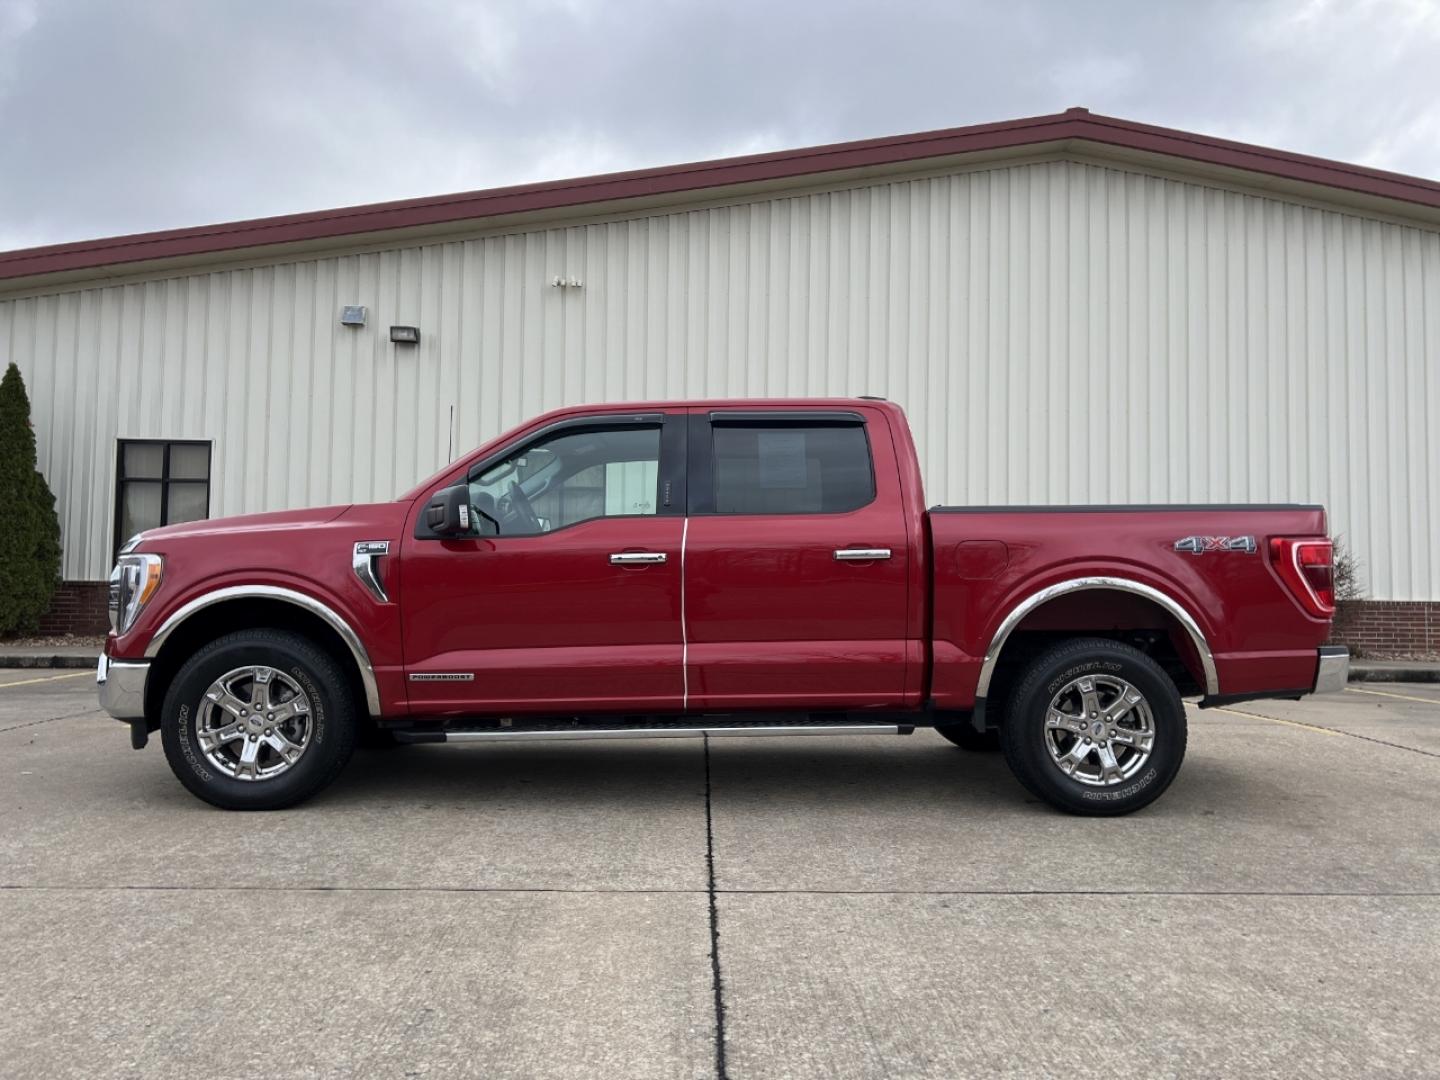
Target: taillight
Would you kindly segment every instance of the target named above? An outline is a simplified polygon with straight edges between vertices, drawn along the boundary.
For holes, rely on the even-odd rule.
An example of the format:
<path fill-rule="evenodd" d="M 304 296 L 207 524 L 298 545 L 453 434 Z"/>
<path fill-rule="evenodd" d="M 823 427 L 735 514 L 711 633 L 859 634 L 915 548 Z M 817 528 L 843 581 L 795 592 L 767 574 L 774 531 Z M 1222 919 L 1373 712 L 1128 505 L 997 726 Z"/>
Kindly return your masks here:
<path fill-rule="evenodd" d="M 1307 539 L 1284 537 L 1277 537 L 1270 540 L 1271 559 L 1279 575 L 1309 614 L 1322 618 L 1330 618 L 1335 613 L 1332 541 L 1328 539 Z"/>

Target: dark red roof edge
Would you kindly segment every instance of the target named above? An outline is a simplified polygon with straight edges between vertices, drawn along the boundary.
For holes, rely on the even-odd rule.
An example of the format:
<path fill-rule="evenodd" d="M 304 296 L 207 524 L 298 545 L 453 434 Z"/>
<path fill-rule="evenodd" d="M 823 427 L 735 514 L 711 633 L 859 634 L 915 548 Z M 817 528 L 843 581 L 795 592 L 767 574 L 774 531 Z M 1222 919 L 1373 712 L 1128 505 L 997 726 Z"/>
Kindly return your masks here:
<path fill-rule="evenodd" d="M 951 129 L 555 181 L 46 246 L 0 253 L 0 280 L 428 225 L 705 189 L 1067 140 L 1081 140 L 1180 158 L 1440 209 L 1440 184 L 1434 181 L 1070 109 L 1061 113 Z"/>

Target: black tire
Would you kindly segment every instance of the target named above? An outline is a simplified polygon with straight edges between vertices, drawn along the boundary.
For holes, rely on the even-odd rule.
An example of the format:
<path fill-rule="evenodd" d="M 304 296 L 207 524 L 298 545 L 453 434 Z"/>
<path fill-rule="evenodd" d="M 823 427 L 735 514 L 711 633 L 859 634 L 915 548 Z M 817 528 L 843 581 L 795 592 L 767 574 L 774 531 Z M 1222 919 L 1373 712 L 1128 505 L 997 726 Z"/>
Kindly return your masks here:
<path fill-rule="evenodd" d="M 972 752 L 998 752 L 1000 748 L 1000 729 L 988 728 L 983 732 L 978 732 L 968 720 L 957 724 L 949 724 L 936 727 L 937 733 L 961 749 Z"/>
<path fill-rule="evenodd" d="M 1067 641 L 1044 652 L 1025 668 L 1010 697 L 1006 721 L 1001 730 L 1001 746 L 1013 774 L 1031 793 L 1061 810 L 1081 815 L 1114 816 L 1130 813 L 1149 805 L 1167 789 L 1181 766 L 1186 748 L 1187 726 L 1184 707 L 1173 681 L 1155 661 L 1133 647 L 1106 639 L 1084 638 Z M 1131 776 L 1111 786 L 1088 785 L 1065 773 L 1046 747 L 1046 714 L 1053 698 L 1074 680 L 1087 675 L 1122 678 L 1142 694 L 1150 710 L 1154 733 L 1148 757 Z"/>
<path fill-rule="evenodd" d="M 356 707 L 350 684 L 335 659 L 309 639 L 292 632 L 273 629 L 249 629 L 229 634 L 204 646 L 181 667 L 166 693 L 161 716 L 162 741 L 168 762 L 180 782 L 197 797 L 220 808 L 236 810 L 273 810 L 292 806 L 322 790 L 336 778 L 353 753 L 357 728 Z M 206 691 L 222 674 L 251 664 L 272 668 L 294 681 L 309 699 L 311 724 L 309 742 L 294 764 L 278 775 L 262 779 L 238 779 L 224 774 L 207 760 L 196 735 L 196 720 Z"/>

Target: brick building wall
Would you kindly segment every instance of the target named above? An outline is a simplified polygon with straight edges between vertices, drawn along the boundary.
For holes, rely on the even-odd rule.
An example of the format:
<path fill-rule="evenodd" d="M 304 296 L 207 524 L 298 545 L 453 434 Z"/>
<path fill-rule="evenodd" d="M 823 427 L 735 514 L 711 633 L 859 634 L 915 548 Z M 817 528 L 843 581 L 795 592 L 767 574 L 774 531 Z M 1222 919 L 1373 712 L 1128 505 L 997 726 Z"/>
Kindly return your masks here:
<path fill-rule="evenodd" d="M 1348 645 L 1356 655 L 1378 658 L 1440 657 L 1440 602 L 1350 601 L 1339 604 L 1331 636 L 1332 643 Z"/>
<path fill-rule="evenodd" d="M 108 582 L 62 582 L 56 591 L 50 610 L 40 621 L 38 632 L 43 635 L 80 634 L 84 635 L 105 633 L 109 629 L 107 608 Z"/>

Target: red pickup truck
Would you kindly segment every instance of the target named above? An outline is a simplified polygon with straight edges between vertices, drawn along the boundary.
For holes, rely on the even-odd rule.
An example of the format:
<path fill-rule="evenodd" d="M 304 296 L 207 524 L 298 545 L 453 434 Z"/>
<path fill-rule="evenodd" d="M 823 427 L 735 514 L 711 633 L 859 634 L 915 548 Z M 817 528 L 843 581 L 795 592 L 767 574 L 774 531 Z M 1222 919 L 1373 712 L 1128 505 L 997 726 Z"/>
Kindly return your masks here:
<path fill-rule="evenodd" d="M 968 750 L 999 746 L 1020 783 L 1053 806 L 1080 814 L 1123 814 L 1151 803 L 1174 779 L 1186 749 L 1185 695 L 1201 705 L 1341 690 L 1349 669 L 1346 650 L 1324 646 L 1333 612 L 1331 546 L 1320 506 L 924 507 L 918 458 L 901 408 L 879 399 L 600 404 L 542 415 L 473 452 L 392 502 L 259 514 L 155 529 L 127 542 L 110 581 L 111 632 L 97 672 L 102 706 L 129 723 L 136 748 L 158 729 L 174 773 L 199 798 L 229 809 L 283 808 L 317 792 L 337 776 L 361 738 L 379 743 L 894 733 L 930 728 Z"/>

